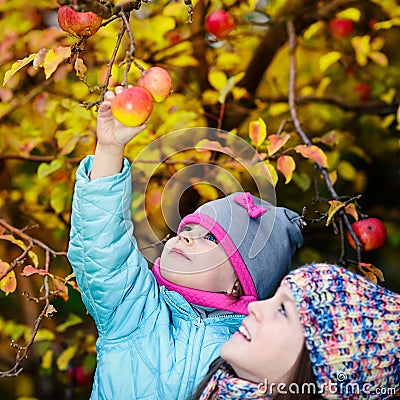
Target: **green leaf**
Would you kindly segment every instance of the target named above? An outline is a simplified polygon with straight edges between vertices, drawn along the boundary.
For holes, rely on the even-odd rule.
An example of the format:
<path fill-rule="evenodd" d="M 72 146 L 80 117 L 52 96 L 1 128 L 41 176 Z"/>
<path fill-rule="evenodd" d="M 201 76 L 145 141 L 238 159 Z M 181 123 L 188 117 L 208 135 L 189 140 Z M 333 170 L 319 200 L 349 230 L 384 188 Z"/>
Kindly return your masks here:
<path fill-rule="evenodd" d="M 55 159 L 49 163 L 41 163 L 38 168 L 37 173 L 38 178 L 40 179 L 45 177 L 51 174 L 61 168 L 63 164 L 63 161 L 59 159 Z"/>
<path fill-rule="evenodd" d="M 56 327 L 57 332 L 65 332 L 68 328 L 82 323 L 82 319 L 78 316 L 72 313 L 70 315 L 69 313 L 67 320 L 63 323 L 57 326 L 57 329 Z"/>
<path fill-rule="evenodd" d="M 7 71 L 6 72 L 4 76 L 3 85 L 4 87 L 6 84 L 15 74 L 17 72 L 24 67 L 34 60 L 35 56 L 36 58 L 36 53 L 33 53 L 23 59 L 15 61 L 12 65 L 11 69 Z"/>
<path fill-rule="evenodd" d="M 66 203 L 67 199 L 68 191 L 65 185 L 61 184 L 59 184 L 51 191 L 50 198 L 50 204 L 52 208 L 57 212 L 55 213 L 60 213 L 64 210 Z"/>

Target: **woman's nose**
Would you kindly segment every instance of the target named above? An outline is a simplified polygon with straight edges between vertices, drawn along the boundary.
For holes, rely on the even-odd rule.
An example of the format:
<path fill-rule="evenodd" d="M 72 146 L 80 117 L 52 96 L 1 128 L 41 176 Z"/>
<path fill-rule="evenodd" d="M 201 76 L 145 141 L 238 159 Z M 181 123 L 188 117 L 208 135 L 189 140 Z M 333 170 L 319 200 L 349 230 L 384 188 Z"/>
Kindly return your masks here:
<path fill-rule="evenodd" d="M 265 311 L 264 309 L 268 307 L 268 300 L 259 301 L 261 300 L 257 301 L 256 301 L 249 303 L 248 308 L 249 315 L 252 314 L 258 322 L 262 320 L 263 312 Z"/>
<path fill-rule="evenodd" d="M 178 241 L 182 241 L 187 245 L 191 246 L 194 242 L 194 239 L 186 232 L 180 232 L 182 233 L 178 234 Z"/>

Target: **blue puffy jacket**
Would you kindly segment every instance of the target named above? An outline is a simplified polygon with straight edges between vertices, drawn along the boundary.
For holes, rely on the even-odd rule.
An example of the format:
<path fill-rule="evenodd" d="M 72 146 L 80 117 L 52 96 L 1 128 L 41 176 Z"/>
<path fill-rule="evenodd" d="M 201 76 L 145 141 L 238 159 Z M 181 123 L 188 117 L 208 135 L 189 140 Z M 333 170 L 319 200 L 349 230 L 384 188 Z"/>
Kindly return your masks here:
<path fill-rule="evenodd" d="M 88 177 L 92 162 L 92 156 L 88 156 L 79 167 L 76 177 L 68 255 L 82 293 L 82 299 L 89 313 L 94 319 L 98 330 L 97 351 L 97 365 L 91 399 L 118 400 L 150 399 L 182 400 L 187 398 L 208 370 L 209 365 L 219 354 L 219 348 L 240 325 L 243 316 L 231 314 L 200 318 L 188 302 L 179 294 L 168 290 L 163 286 L 159 287 L 144 258 L 138 250 L 133 234 L 133 226 L 130 213 L 131 195 L 131 179 L 129 162 L 125 159 L 122 172 L 113 176 L 101 178 L 91 181 Z"/>

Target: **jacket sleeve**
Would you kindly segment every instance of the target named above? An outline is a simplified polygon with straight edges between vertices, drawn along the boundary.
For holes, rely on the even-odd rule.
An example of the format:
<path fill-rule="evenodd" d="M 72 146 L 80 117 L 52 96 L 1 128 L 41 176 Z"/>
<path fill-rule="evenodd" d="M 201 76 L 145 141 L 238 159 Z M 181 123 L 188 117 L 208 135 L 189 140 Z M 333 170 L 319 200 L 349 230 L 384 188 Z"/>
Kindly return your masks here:
<path fill-rule="evenodd" d="M 139 251 L 133 233 L 133 225 L 130 211 L 132 191 L 132 183 L 129 163 L 125 158 L 122 172 L 112 176 L 90 180 L 88 176 L 91 168 L 93 157 L 88 155 L 81 163 L 76 174 L 76 181 L 72 207 L 70 240 L 68 251 L 68 258 L 74 270 L 83 301 L 88 311 L 95 321 L 100 336 L 115 339 L 125 337 L 134 331 L 143 320 L 152 315 L 159 305 L 159 289 L 145 259 Z"/>

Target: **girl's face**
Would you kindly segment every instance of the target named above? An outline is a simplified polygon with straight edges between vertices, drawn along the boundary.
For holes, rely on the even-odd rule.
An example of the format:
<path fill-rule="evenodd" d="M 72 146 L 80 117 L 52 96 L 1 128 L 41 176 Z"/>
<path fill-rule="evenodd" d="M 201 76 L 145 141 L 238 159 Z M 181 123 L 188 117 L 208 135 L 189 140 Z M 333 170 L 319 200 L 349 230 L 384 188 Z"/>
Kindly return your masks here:
<path fill-rule="evenodd" d="M 224 250 L 217 242 L 214 236 L 208 232 L 205 228 L 199 225 L 191 224 L 184 227 L 179 235 L 168 240 L 162 252 L 160 262 L 160 272 L 163 277 L 173 283 L 190 288 L 214 292 L 224 292 L 229 290 L 233 287 L 236 277 L 234 270 Z"/>
<path fill-rule="evenodd" d="M 239 377 L 258 383 L 273 383 L 277 384 L 282 383 L 289 384 L 304 343 L 304 336 L 297 309 L 291 291 L 288 286 L 281 286 L 273 297 L 267 300 L 250 303 L 248 307 L 249 316 L 244 319 L 240 328 L 221 348 L 220 354 L 232 367 Z"/>

